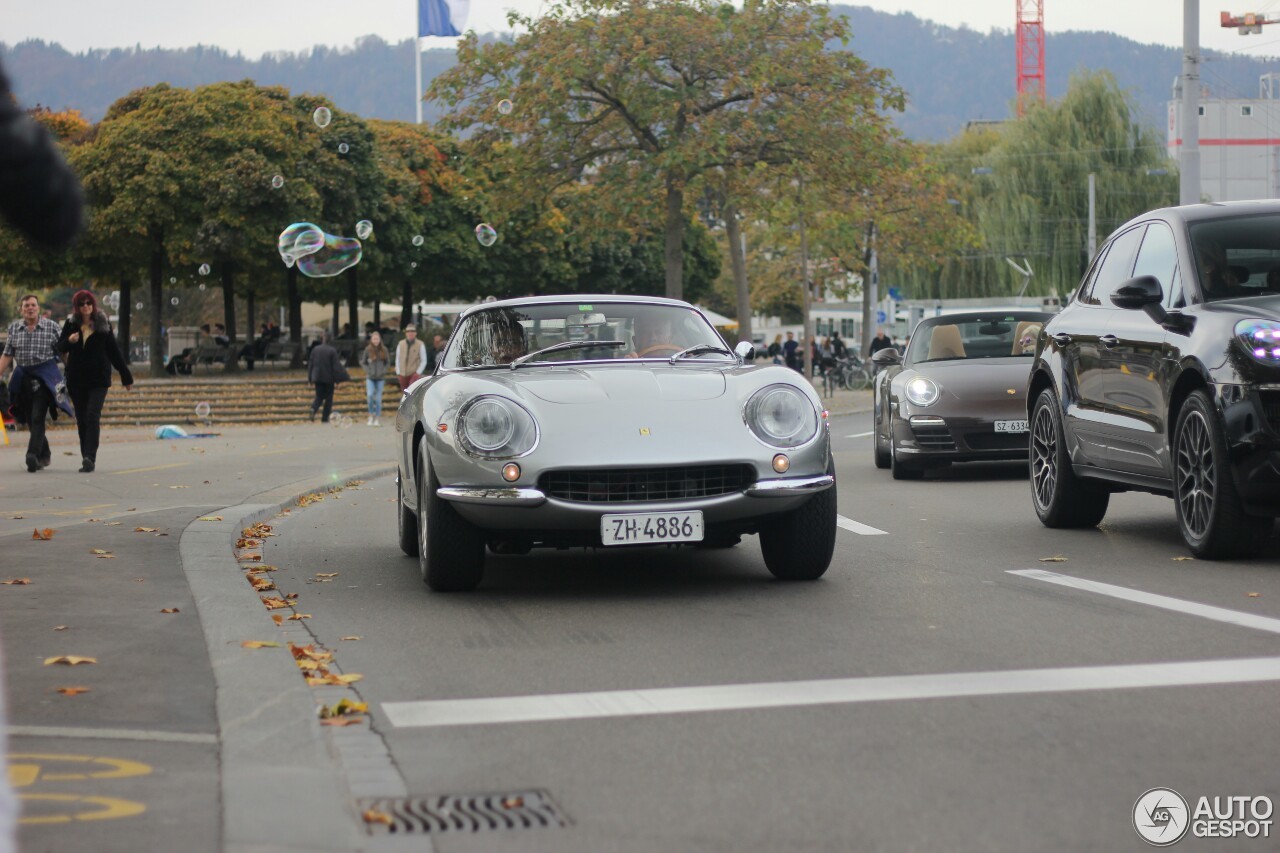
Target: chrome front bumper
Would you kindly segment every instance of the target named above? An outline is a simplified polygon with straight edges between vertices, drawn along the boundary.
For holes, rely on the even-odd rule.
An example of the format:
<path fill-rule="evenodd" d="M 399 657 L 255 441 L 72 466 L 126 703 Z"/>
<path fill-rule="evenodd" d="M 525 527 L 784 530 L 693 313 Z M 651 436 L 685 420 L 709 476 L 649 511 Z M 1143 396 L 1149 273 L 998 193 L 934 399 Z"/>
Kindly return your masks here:
<path fill-rule="evenodd" d="M 438 488 L 437 495 L 443 499 L 460 503 L 515 507 L 536 507 L 546 502 L 547 498 L 544 492 L 535 488 L 509 487 L 449 486 Z M 758 481 L 745 489 L 744 493 L 749 497 L 778 498 L 794 497 L 818 492 L 831 487 L 834 483 L 834 477 L 829 474 L 809 477 L 776 479 Z M 593 507 L 603 509 L 606 505 L 592 504 Z"/>

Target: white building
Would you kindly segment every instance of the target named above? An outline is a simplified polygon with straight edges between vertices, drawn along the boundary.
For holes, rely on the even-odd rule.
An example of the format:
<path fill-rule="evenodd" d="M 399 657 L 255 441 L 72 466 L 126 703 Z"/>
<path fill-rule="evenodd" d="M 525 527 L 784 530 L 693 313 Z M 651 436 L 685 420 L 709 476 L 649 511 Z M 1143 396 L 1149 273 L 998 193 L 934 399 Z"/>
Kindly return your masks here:
<path fill-rule="evenodd" d="M 1210 201 L 1231 201 L 1264 198 L 1280 198 L 1280 73 L 1273 72 L 1261 76 L 1258 98 L 1212 98 L 1207 91 L 1201 97 L 1199 108 L 1199 124 L 1201 172 L 1201 197 Z M 1174 98 L 1168 105 L 1167 148 L 1170 157 L 1176 161 L 1180 155 L 1182 141 L 1179 132 L 1182 108 L 1179 87 L 1175 81 Z"/>

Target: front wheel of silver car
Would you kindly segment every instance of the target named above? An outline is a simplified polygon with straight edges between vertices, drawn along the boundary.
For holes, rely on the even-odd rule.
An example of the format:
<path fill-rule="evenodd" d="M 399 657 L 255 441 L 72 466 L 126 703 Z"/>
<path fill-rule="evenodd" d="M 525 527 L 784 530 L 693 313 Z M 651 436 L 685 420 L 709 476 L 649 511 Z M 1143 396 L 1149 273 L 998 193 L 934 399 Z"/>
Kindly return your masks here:
<path fill-rule="evenodd" d="M 783 515 L 761 529 L 759 535 L 761 548 L 768 570 L 779 580 L 814 580 L 822 576 L 829 566 L 833 555 L 837 525 L 837 510 L 836 487 L 834 483 L 830 487 L 816 494 L 799 508 Z M 828 472 L 834 476 L 834 460 L 828 464 Z"/>
<path fill-rule="evenodd" d="M 424 448 L 420 453 L 417 465 L 418 499 L 417 517 L 419 564 L 423 581 L 435 592 L 469 591 L 475 589 L 483 578 L 485 541 L 480 531 L 461 517 L 451 505 L 436 494 L 439 485 Z"/>
<path fill-rule="evenodd" d="M 1075 474 L 1067 451 L 1060 408 L 1056 394 L 1050 389 L 1044 389 L 1037 399 L 1032 416 L 1029 449 L 1030 478 L 1034 509 L 1044 525 L 1051 528 L 1074 528 L 1093 527 L 1100 523 L 1108 508 L 1110 495 L 1108 490 L 1082 479 Z"/>
<path fill-rule="evenodd" d="M 402 472 L 397 472 L 397 497 L 398 533 L 400 549 L 408 556 L 417 557 L 419 552 L 418 537 L 418 527 L 416 513 L 405 506 L 403 498 L 403 476 Z"/>
<path fill-rule="evenodd" d="M 1254 556 L 1266 546 L 1274 521 L 1270 518 L 1254 517 L 1246 514 L 1232 478 L 1224 433 L 1212 404 L 1204 391 L 1197 390 L 1188 397 L 1179 414 L 1174 435 L 1174 496 L 1180 533 L 1188 547 L 1198 558 L 1213 559 Z"/>

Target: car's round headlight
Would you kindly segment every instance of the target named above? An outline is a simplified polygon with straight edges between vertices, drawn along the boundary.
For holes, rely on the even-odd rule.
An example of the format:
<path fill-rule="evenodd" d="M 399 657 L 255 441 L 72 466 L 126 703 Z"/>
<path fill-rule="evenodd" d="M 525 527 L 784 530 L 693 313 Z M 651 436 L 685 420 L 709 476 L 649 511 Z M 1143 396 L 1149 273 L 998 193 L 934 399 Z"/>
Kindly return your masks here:
<path fill-rule="evenodd" d="M 918 406 L 925 407 L 932 405 L 939 397 L 939 390 L 937 384 L 922 376 L 916 376 L 909 380 L 905 387 L 905 395 L 910 402 Z"/>
<path fill-rule="evenodd" d="M 1280 322 L 1257 319 L 1255 320 L 1242 320 L 1235 325 L 1235 333 L 1251 356 L 1259 362 L 1272 366 L 1280 366 Z"/>
<path fill-rule="evenodd" d="M 813 405 L 798 389 L 788 385 L 771 385 L 756 392 L 749 400 L 745 412 L 745 418 L 748 426 L 757 437 L 769 445 L 777 447 L 794 447 L 805 443 L 812 439 L 818 429 L 818 417 Z"/>
<path fill-rule="evenodd" d="M 494 396 L 481 396 L 467 403 L 459 413 L 458 424 L 460 441 L 466 451 L 474 455 L 495 458 L 510 458 L 529 453 L 536 441 L 536 425 L 531 415 L 521 406 L 502 397 Z"/>

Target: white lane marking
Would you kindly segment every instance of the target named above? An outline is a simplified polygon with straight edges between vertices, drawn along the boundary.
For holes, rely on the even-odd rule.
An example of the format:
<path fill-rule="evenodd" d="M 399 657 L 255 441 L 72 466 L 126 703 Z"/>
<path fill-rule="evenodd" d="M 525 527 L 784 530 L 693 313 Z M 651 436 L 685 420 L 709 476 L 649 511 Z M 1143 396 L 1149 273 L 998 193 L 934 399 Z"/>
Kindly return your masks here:
<path fill-rule="evenodd" d="M 1280 681 L 1280 657 L 1124 665 L 760 683 L 469 699 L 396 702 L 381 703 L 391 725 L 398 727 L 441 727 L 628 716 L 646 716 L 703 712 L 924 699 Z"/>
<path fill-rule="evenodd" d="M 836 526 L 860 535 L 887 535 L 887 531 L 882 530 L 869 526 L 848 518 L 842 515 L 837 515 Z"/>
<path fill-rule="evenodd" d="M 112 729 L 99 729 L 76 727 L 62 727 L 13 725 L 8 727 L 7 731 L 10 737 L 39 737 L 134 740 L 139 741 L 210 744 L 218 743 L 218 735 L 199 733 L 187 733 L 146 730 Z"/>
<path fill-rule="evenodd" d="M 1104 595 L 1212 620 L 1280 634 L 1280 619 L 1257 615 L 1135 590 L 1038 569 L 1012 570 L 1008 573 Z"/>
<path fill-rule="evenodd" d="M 868 437 L 874 435 L 874 431 L 865 432 L 856 434 L 847 435 L 846 438 L 859 438 Z"/>

